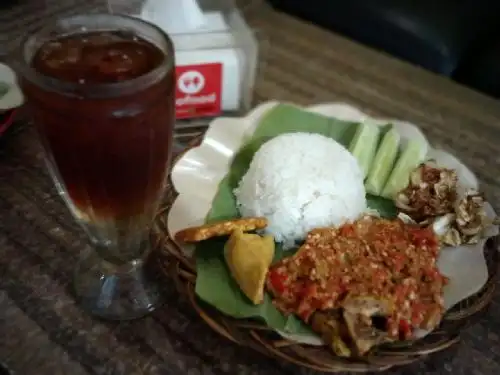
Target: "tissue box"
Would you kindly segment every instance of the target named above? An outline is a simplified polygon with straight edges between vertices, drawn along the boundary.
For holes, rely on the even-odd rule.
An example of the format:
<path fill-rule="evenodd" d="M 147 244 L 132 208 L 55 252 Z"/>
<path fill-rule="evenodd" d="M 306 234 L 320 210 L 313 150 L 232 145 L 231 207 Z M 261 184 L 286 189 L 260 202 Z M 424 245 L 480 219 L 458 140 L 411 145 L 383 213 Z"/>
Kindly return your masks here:
<path fill-rule="evenodd" d="M 117 0 L 109 2 L 111 11 L 130 14 L 156 24 L 167 32 L 174 43 L 176 58 L 177 85 L 176 94 L 176 115 L 178 120 L 206 119 L 222 115 L 239 115 L 249 110 L 251 105 L 257 66 L 258 50 L 257 42 L 252 30 L 248 27 L 232 0 L 185 0 L 147 0 L 139 1 L 140 5 L 132 9 L 129 2 Z"/>

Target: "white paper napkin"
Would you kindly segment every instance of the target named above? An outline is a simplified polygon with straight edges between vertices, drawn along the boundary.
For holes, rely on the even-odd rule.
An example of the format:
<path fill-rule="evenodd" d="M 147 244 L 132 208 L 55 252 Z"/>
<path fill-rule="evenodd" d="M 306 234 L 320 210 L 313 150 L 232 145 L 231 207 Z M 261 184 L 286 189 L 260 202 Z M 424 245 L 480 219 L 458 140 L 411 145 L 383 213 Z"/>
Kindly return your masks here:
<path fill-rule="evenodd" d="M 205 16 L 198 3 L 197 0 L 145 0 L 140 17 L 150 22 L 155 24 L 170 34 L 179 34 L 192 32 L 202 27 L 205 22 Z"/>

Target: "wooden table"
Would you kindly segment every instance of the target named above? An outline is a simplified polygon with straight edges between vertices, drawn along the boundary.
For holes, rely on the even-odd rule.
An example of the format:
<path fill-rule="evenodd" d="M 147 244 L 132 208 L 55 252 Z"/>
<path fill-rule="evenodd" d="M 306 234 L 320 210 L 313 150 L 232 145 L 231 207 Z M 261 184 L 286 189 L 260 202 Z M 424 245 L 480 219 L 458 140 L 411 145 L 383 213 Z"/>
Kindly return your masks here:
<path fill-rule="evenodd" d="M 168 374 L 232 375 L 241 374 L 303 374 L 311 373 L 232 345 L 206 327 L 184 300 L 180 299 L 173 285 L 165 285 L 165 294 L 171 302 L 147 318 L 123 323 L 109 323 L 96 320 L 81 310 L 67 289 L 78 254 L 86 239 L 63 205 L 43 167 L 38 141 L 29 123 L 18 123 L 0 142 L 0 356 L 19 375 Z M 247 12 L 248 21 L 256 29 L 261 45 L 261 68 L 255 90 L 256 102 L 275 99 L 303 104 L 340 101 L 349 103 L 378 116 L 403 119 L 420 125 L 433 143 L 453 152 L 476 172 L 486 193 L 496 209 L 500 209 L 500 106 L 498 102 L 439 77 L 272 10 L 259 0 Z M 492 308 L 480 322 L 463 333 L 461 343 L 450 356 L 440 357 L 399 370 L 393 370 L 391 374 L 464 374 L 495 375 L 500 365 L 500 294 L 496 293 Z M 18 5 L 0 13 L 0 56 L 9 56 L 18 43 L 21 30 L 30 31 L 47 17 L 91 10 L 103 5 L 101 1 L 56 0 L 19 0 Z M 179 136 L 179 140 L 185 141 L 200 133 L 196 130 Z"/>

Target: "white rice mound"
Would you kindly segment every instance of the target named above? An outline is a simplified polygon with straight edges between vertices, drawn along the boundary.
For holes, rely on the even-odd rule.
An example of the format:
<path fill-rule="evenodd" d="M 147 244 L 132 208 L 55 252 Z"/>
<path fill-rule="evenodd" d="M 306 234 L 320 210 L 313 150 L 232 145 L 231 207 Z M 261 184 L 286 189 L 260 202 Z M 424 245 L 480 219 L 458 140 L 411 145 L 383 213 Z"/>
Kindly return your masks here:
<path fill-rule="evenodd" d="M 234 191 L 240 213 L 244 217 L 254 216 L 265 217 L 270 221 L 265 231 L 273 236 L 277 242 L 282 242 L 285 248 L 293 247 L 298 242 L 304 239 L 309 231 L 318 227 L 337 226 L 356 219 L 367 210 L 363 173 L 354 156 L 344 147 L 332 139 L 318 134 L 302 133 L 288 133 L 276 137 L 265 143 L 255 154 L 248 170 Z"/>

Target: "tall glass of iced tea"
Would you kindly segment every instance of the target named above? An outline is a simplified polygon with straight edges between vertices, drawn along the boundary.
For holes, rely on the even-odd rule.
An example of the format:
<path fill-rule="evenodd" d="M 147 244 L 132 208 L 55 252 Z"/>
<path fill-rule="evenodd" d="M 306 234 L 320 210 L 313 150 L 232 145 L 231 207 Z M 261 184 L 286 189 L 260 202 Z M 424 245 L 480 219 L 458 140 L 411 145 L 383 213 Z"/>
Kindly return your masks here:
<path fill-rule="evenodd" d="M 157 305 L 159 296 L 156 286 L 143 267 L 149 249 L 148 231 L 161 197 L 170 157 L 174 119 L 175 69 L 173 46 L 168 36 L 155 26 L 131 17 L 107 14 L 89 14 L 60 19 L 43 27 L 26 39 L 21 47 L 21 82 L 45 151 L 48 168 L 58 190 L 73 215 L 86 231 L 91 241 L 91 249 L 85 251 L 77 267 L 74 282 L 75 292 L 81 303 L 93 313 L 108 319 L 128 319 L 141 316 L 150 311 Z"/>

